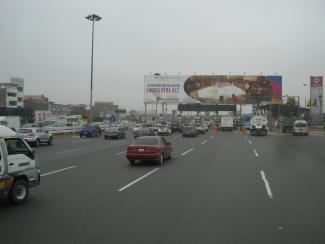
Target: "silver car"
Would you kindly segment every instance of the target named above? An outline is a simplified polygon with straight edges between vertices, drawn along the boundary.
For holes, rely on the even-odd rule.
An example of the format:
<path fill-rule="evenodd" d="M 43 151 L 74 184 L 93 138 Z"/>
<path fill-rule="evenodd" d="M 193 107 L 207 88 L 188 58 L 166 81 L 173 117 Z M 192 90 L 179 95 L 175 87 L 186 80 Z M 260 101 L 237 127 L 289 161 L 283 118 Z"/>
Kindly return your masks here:
<path fill-rule="evenodd" d="M 21 128 L 18 133 L 18 135 L 31 145 L 35 146 L 36 147 L 40 146 L 41 143 L 45 143 L 49 145 L 52 145 L 53 141 L 53 137 L 51 133 L 47 130 L 43 128 L 39 127 L 40 128 Z"/>

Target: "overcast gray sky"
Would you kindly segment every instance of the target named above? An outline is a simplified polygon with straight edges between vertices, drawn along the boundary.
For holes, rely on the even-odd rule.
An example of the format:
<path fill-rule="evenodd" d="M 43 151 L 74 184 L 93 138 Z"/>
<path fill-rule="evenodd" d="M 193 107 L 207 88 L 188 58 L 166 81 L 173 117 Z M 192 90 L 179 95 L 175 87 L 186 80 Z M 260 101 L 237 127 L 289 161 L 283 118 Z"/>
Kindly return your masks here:
<path fill-rule="evenodd" d="M 8 82 L 10 77 L 15 76 L 24 77 L 26 94 L 44 94 L 57 103 L 89 103 L 91 24 L 84 17 L 91 13 L 99 14 L 103 19 L 95 24 L 94 89 L 94 100 L 113 101 L 122 107 L 138 109 L 143 108 L 143 75 L 152 72 L 182 73 L 189 74 L 196 73 L 239 74 L 254 74 L 262 72 L 266 74 L 278 73 L 283 75 L 283 94 L 306 96 L 309 91 L 301 84 L 309 79 L 309 75 L 324 75 L 325 65 L 325 0 L 319 0 L 198 0 L 101 0 L 1 0 L 0 15 L 0 82 Z"/>

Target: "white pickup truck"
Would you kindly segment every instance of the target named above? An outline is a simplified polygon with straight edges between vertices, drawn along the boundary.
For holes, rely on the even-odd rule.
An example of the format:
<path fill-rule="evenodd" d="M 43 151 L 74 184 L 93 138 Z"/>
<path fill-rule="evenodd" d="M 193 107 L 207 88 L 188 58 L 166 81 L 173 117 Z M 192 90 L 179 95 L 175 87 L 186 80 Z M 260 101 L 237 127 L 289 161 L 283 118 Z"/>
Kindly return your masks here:
<path fill-rule="evenodd" d="M 0 126 L 0 199 L 7 196 L 12 203 L 17 205 L 25 203 L 28 200 L 30 187 L 39 185 L 40 181 L 40 170 L 35 159 L 35 153 L 24 140 L 17 136 L 15 132 L 4 126 Z"/>
<path fill-rule="evenodd" d="M 265 135 L 265 137 L 268 133 L 268 127 L 267 129 L 268 122 L 266 117 L 262 116 L 255 116 L 251 118 L 250 125 L 250 135 L 255 135 L 253 136 L 260 135 Z"/>

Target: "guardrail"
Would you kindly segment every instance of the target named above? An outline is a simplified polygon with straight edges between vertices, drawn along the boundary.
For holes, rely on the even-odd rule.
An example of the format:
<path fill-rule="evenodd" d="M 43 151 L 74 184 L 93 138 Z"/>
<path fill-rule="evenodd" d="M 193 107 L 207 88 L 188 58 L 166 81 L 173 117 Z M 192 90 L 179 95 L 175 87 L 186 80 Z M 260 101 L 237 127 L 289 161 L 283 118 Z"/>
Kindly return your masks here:
<path fill-rule="evenodd" d="M 75 134 L 79 133 L 79 131 L 81 128 L 81 126 L 66 126 L 64 127 L 45 127 L 45 129 L 46 129 L 54 135 L 60 135 Z"/>

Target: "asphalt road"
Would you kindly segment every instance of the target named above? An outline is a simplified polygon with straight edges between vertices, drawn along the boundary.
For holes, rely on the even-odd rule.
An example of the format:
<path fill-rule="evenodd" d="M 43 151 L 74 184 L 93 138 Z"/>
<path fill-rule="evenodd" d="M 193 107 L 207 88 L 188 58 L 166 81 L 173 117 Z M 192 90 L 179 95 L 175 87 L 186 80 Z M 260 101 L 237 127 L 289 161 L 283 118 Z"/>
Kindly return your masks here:
<path fill-rule="evenodd" d="M 134 167 L 130 166 L 125 157 L 126 147 L 132 139 L 106 141 L 102 138 L 81 139 L 69 136 L 55 139 L 53 146 L 42 146 L 36 149 L 43 175 L 41 185 L 31 190 L 30 200 L 24 206 L 11 206 L 6 199 L 0 201 L 0 229 L 1 243 L 156 243 L 276 243 L 314 243 L 325 244 L 325 136 L 294 137 L 290 135 L 270 135 L 266 137 L 256 137 L 246 136 L 238 132 L 220 132 L 216 135 L 210 132 L 195 138 L 183 138 L 177 134 L 167 137 L 174 147 L 173 160 L 167 160 L 163 166 L 153 163 L 142 163 Z"/>

